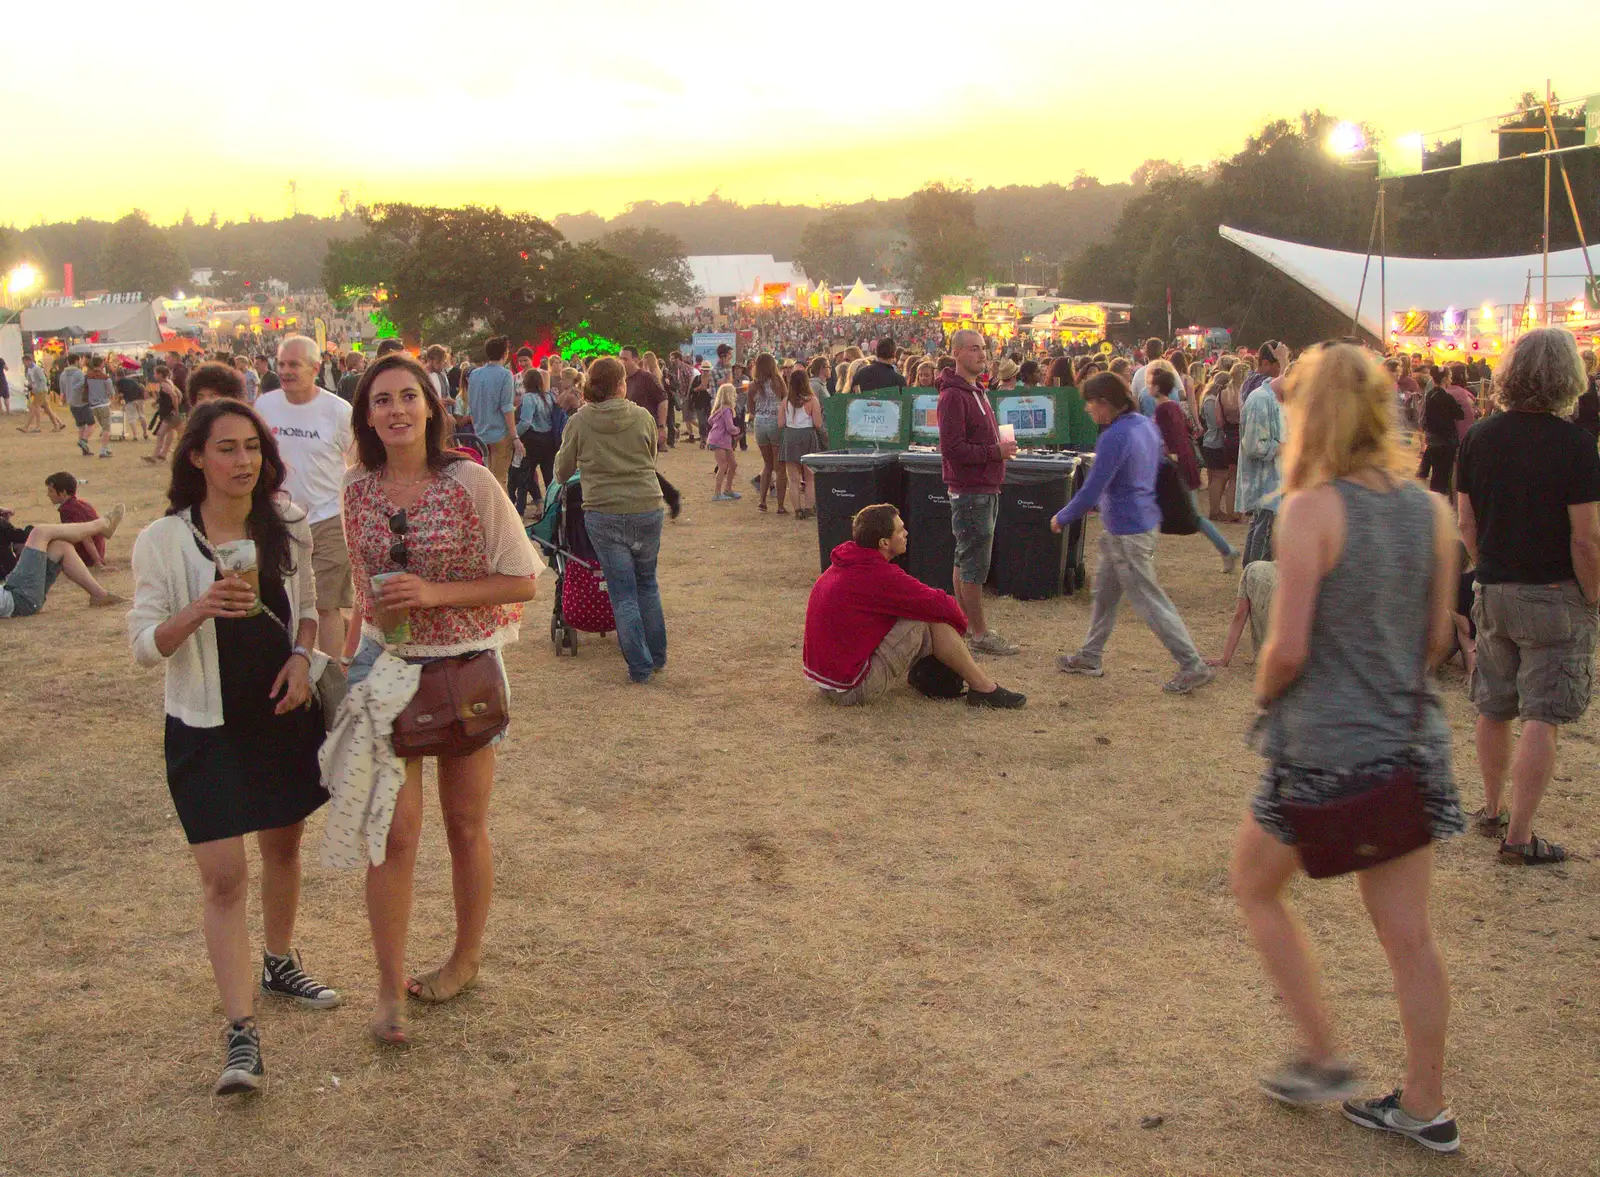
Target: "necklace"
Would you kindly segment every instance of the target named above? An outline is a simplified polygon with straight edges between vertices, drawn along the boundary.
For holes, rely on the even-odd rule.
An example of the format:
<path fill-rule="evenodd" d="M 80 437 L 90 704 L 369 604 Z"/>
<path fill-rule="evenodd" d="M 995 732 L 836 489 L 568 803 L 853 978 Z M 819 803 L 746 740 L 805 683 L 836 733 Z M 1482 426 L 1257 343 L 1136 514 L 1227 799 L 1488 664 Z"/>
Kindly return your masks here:
<path fill-rule="evenodd" d="M 384 477 L 387 481 L 389 490 L 399 490 L 408 489 L 429 480 L 433 477 L 433 471 L 429 469 L 422 474 L 414 478 L 403 481 L 395 478 L 386 471 Z"/>

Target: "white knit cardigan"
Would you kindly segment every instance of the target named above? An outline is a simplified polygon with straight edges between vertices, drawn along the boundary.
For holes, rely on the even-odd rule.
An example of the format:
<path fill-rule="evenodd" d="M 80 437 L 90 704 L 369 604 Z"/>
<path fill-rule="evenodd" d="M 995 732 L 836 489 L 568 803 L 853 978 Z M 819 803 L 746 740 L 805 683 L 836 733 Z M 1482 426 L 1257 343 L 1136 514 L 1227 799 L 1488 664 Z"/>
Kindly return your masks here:
<path fill-rule="evenodd" d="M 206 593 L 216 576 L 216 565 L 204 555 L 189 528 L 189 510 L 175 515 L 162 517 L 149 525 L 138 535 L 131 555 L 135 586 L 133 607 L 127 616 L 127 631 L 136 663 L 149 667 L 165 664 L 165 712 L 193 728 L 221 727 L 224 721 L 215 622 L 209 618 L 165 660 L 155 641 L 155 629 Z M 280 509 L 291 535 L 291 557 L 296 570 L 285 579 L 286 592 L 296 615 L 289 622 L 291 644 L 301 620 L 317 618 L 311 558 L 311 535 L 302 510 L 288 504 Z"/>

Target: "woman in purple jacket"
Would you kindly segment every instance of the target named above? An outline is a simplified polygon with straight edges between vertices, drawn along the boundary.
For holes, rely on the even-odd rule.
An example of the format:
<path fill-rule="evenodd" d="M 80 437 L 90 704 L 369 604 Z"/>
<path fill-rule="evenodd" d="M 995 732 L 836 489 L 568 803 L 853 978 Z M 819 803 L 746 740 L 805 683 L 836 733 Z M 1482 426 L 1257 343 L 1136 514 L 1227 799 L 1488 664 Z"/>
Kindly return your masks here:
<path fill-rule="evenodd" d="M 1073 499 L 1052 519 L 1051 528 L 1059 532 L 1098 506 L 1103 527 L 1093 586 L 1093 604 L 1089 634 L 1081 650 L 1057 658 L 1060 671 L 1101 678 L 1103 650 L 1115 624 L 1117 609 L 1124 595 L 1179 664 L 1179 673 L 1162 687 L 1169 693 L 1186 694 L 1210 682 L 1215 674 L 1200 655 L 1180 615 L 1156 579 L 1154 553 L 1161 516 L 1154 489 L 1164 444 L 1154 423 L 1140 414 L 1130 386 L 1120 375 L 1103 372 L 1088 379 L 1082 390 L 1088 414 L 1102 428 L 1091 473 Z"/>

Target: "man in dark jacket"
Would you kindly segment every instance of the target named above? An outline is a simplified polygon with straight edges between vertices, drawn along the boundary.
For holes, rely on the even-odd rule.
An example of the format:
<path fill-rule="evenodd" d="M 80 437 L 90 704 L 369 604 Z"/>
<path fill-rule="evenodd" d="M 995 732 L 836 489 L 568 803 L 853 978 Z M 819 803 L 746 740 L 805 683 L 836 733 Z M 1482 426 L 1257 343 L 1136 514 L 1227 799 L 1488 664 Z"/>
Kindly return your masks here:
<path fill-rule="evenodd" d="M 905 380 L 893 363 L 896 352 L 896 343 L 892 337 L 882 337 L 876 345 L 876 358 L 859 370 L 854 382 L 854 391 L 869 392 L 889 388 L 905 387 Z"/>
<path fill-rule="evenodd" d="M 968 644 L 974 653 L 1014 655 L 1020 648 L 987 627 L 981 594 L 989 575 L 1000 488 L 1006 460 L 1018 451 L 1014 440 L 1002 442 L 994 412 L 987 395 L 976 386 L 987 362 L 982 336 L 976 331 L 962 329 L 951 336 L 951 352 L 956 365 L 935 377 L 939 395 L 937 410 L 944 480 L 949 494 L 956 547 L 953 581 L 955 596 L 969 620 Z"/>
<path fill-rule="evenodd" d="M 831 565 L 813 586 L 808 603 L 803 648 L 804 674 L 830 700 L 843 706 L 871 703 L 930 656 L 965 681 L 969 706 L 1014 709 L 1025 705 L 1025 695 L 1003 689 L 980 669 L 961 639 L 967 620 L 952 596 L 922 584 L 892 561 L 906 550 L 909 535 L 894 505 L 878 504 L 862 509 L 852 520 L 852 540 L 834 548 Z"/>

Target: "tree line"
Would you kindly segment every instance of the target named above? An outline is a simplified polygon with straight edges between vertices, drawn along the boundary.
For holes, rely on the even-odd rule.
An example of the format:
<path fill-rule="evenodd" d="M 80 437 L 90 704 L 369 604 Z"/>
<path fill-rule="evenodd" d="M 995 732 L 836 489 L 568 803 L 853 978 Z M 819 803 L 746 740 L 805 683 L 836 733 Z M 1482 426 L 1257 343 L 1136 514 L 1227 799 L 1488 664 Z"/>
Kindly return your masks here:
<path fill-rule="evenodd" d="M 1377 187 L 1375 158 L 1338 161 L 1324 148 L 1335 118 L 1312 111 L 1263 125 L 1236 154 L 1199 168 L 1148 159 L 1123 183 L 1106 184 L 1080 171 L 1067 183 L 982 189 L 937 180 L 902 198 L 831 205 L 742 204 L 714 195 L 695 203 L 639 201 L 610 219 L 591 212 L 545 219 L 493 209 L 440 209 L 397 203 L 343 209 L 338 216 L 231 222 L 183 220 L 160 228 L 137 210 L 112 223 L 89 220 L 0 230 L 0 272 L 23 259 L 43 265 L 57 282 L 62 261 L 74 263 L 78 288 L 169 293 L 187 283 L 191 267 L 213 269 L 216 294 L 242 299 L 274 277 L 299 290 L 324 284 L 334 295 L 366 283 L 388 283 L 401 327 L 441 338 L 466 338 L 475 319 L 522 338 L 580 328 L 652 343 L 672 334 L 648 300 L 682 305 L 694 296 L 686 255 L 763 253 L 799 262 L 814 281 L 904 284 L 924 304 L 987 279 L 1057 286 L 1071 297 L 1132 303 L 1139 332 L 1163 334 L 1170 290 L 1173 323 L 1228 327 L 1244 344 L 1275 336 L 1300 342 L 1346 331 L 1349 323 L 1270 266 L 1218 236 L 1219 224 L 1315 245 L 1358 251 L 1367 248 Z M 1513 160 L 1387 182 L 1387 239 L 1392 256 L 1469 257 L 1538 252 L 1542 220 L 1542 162 Z M 1600 150 L 1564 156 L 1579 209 L 1600 207 Z M 1558 177 L 1551 205 L 1551 249 L 1577 245 L 1577 231 Z M 1542 120 L 1534 95 L 1524 94 L 1502 140 L 1502 155 L 1526 149 L 1513 132 Z M 1425 144 L 1430 167 L 1459 162 L 1460 143 Z M 1583 132 L 1571 115 L 1557 128 L 1565 143 Z"/>

